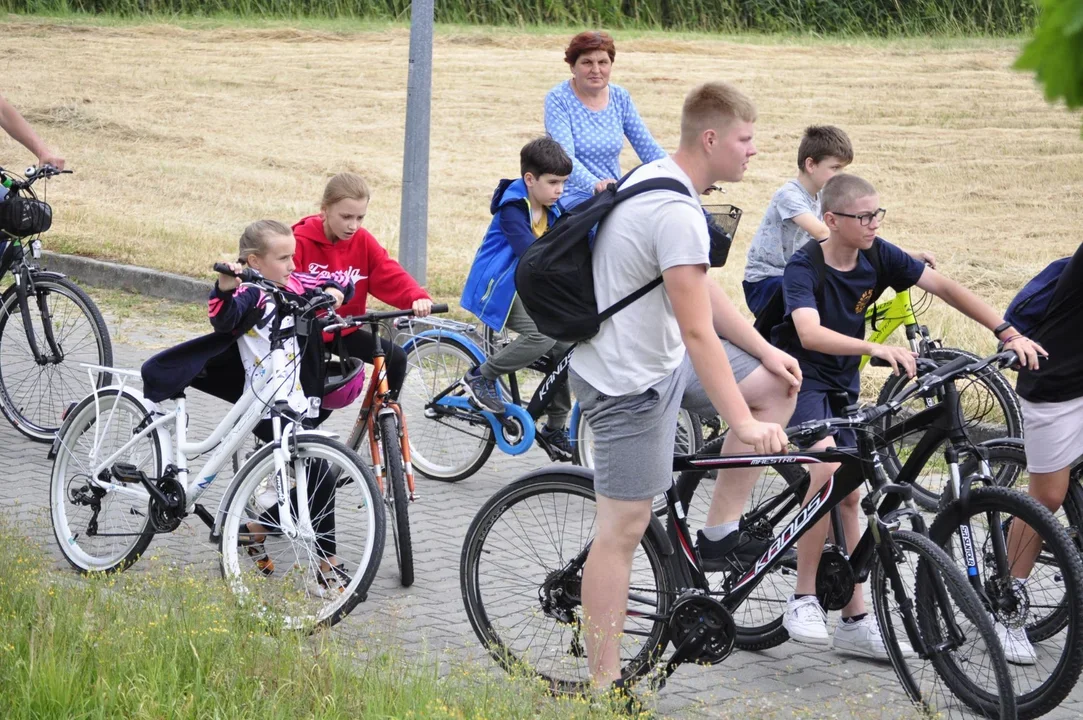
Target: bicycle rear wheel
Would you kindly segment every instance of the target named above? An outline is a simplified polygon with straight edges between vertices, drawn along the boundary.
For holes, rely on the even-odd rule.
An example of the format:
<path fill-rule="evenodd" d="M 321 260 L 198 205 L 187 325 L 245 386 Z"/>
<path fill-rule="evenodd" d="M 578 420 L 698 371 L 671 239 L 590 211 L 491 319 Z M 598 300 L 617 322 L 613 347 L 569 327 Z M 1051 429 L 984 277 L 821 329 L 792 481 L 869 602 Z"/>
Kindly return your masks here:
<path fill-rule="evenodd" d="M 284 628 L 306 630 L 335 624 L 366 598 L 382 557 L 386 529 L 384 509 L 372 473 L 352 450 L 327 437 L 301 436 L 287 463 L 284 487 L 288 489 L 291 517 L 298 523 L 295 482 L 299 472 L 306 472 L 310 511 L 315 539 L 286 536 L 278 514 L 274 446 L 266 444 L 245 462 L 227 493 L 226 515 L 221 528 L 221 571 L 231 589 L 261 620 Z"/>
<path fill-rule="evenodd" d="M 500 489 L 477 513 L 467 532 L 460 561 L 461 590 L 467 615 L 476 635 L 495 660 L 510 673 L 524 670 L 542 677 L 555 691 L 583 692 L 590 684 L 586 654 L 581 601 L 582 561 L 595 532 L 595 498 L 591 480 L 578 474 L 554 472 L 525 477 Z M 647 534 L 634 555 L 626 623 L 619 643 L 623 678 L 632 680 L 646 674 L 668 643 L 668 611 L 675 593 L 660 550 Z"/>
<path fill-rule="evenodd" d="M 907 694 L 923 714 L 933 717 L 967 717 L 1016 718 L 1016 704 L 1006 660 L 989 615 L 966 578 L 947 555 L 928 538 L 910 531 L 892 531 L 874 557 L 870 583 L 874 610 L 891 663 Z M 916 652 L 904 653 L 899 643 L 909 643 Z M 882 552 L 890 558 L 886 565 Z"/>
<path fill-rule="evenodd" d="M 408 367 L 400 397 L 400 404 L 408 418 L 412 466 L 425 477 L 448 482 L 457 482 L 472 475 L 485 464 L 495 445 L 492 428 L 480 414 L 467 411 L 443 412 L 429 407 L 437 395 L 457 384 L 476 363 L 473 354 L 457 341 L 446 338 L 423 338 L 408 353 Z M 460 397 L 466 393 L 462 388 L 454 387 L 449 396 Z"/>
<path fill-rule="evenodd" d="M 111 343 L 105 322 L 96 306 L 81 288 L 62 276 L 45 276 L 34 273 L 28 292 L 30 327 L 26 326 L 19 305 L 16 285 L 9 287 L 0 299 L 0 410 L 18 431 L 32 440 L 50 442 L 61 425 L 61 415 L 68 405 L 84 396 L 88 376 L 81 364 L 111 366 L 113 361 Z M 42 357 L 41 363 L 34 356 L 27 335 L 29 330 Z M 103 387 L 111 383 L 111 375 L 98 375 L 97 386 Z M 60 354 L 54 353 L 48 339 L 50 333 Z"/>
<path fill-rule="evenodd" d="M 1022 437 L 1023 422 L 1017 397 L 1009 381 L 995 367 L 987 367 L 972 377 L 969 382 L 957 382 L 967 434 L 975 442 L 1006 437 Z M 923 509 L 933 512 L 937 511 L 940 496 L 948 476 L 946 467 L 939 463 L 929 463 L 926 470 L 914 482 L 914 499 Z M 882 451 L 883 464 L 890 477 L 895 479 L 924 429 L 895 440 Z M 909 381 L 905 376 L 890 375 L 883 385 L 876 404 L 884 404 L 902 391 Z M 899 413 L 889 415 L 882 421 L 885 430 L 925 408 L 924 400 L 916 398 L 907 402 Z M 930 351 L 929 358 L 941 366 L 963 355 L 976 361 L 980 358 L 972 353 L 954 348 L 937 348 Z M 932 457 L 943 458 L 943 445 L 936 448 Z"/>
<path fill-rule="evenodd" d="M 402 586 L 409 587 L 414 583 L 414 565 L 408 509 L 409 503 L 399 432 L 398 416 L 389 412 L 379 419 L 380 437 L 381 447 L 384 455 L 385 477 L 384 495 L 392 528 L 397 562 Z"/>
<path fill-rule="evenodd" d="M 955 562 L 965 568 L 964 553 L 959 536 L 959 528 L 965 523 L 971 534 L 979 572 L 978 580 L 987 607 L 994 614 L 1010 665 L 1020 718 L 1039 717 L 1054 708 L 1072 691 L 1083 668 L 1083 607 L 1083 564 L 1064 527 L 1036 500 L 1011 489 L 999 487 L 970 489 L 965 509 L 958 501 L 947 507 L 937 516 L 930 529 L 930 538 L 949 553 Z M 1013 581 L 1016 558 L 1007 553 L 1007 541 L 1011 526 L 1023 522 L 1034 532 L 1025 534 L 1025 544 L 1038 544 L 1040 553 L 1033 570 L 1022 586 Z M 1006 630 L 1024 629 L 1034 649 L 1033 664 L 1014 647 L 1007 647 Z"/>
<path fill-rule="evenodd" d="M 66 560 L 81 573 L 122 571 L 136 561 L 150 544 L 154 531 L 150 521 L 149 499 L 142 486 L 119 484 L 106 490 L 90 481 L 93 465 L 119 451 L 132 439 L 147 414 L 143 406 L 131 393 L 108 389 L 82 399 L 71 412 L 67 423 L 58 437 L 58 446 L 50 478 L 50 511 L 55 538 Z M 157 434 L 149 434 L 116 458 L 118 462 L 131 464 L 152 479 L 160 478 L 163 471 L 162 452 Z M 107 476 L 106 480 L 111 486 L 114 480 Z"/>

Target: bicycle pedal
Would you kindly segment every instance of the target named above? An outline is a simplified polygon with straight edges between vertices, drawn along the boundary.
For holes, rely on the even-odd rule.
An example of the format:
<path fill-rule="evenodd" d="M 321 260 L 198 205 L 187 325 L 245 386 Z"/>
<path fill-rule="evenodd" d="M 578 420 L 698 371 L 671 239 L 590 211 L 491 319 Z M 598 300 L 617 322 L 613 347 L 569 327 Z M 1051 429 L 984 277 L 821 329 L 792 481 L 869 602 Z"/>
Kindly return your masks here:
<path fill-rule="evenodd" d="M 143 483 L 147 476 L 135 466 L 131 464 L 118 462 L 112 466 L 111 471 L 112 476 L 120 482 L 129 483 Z"/>

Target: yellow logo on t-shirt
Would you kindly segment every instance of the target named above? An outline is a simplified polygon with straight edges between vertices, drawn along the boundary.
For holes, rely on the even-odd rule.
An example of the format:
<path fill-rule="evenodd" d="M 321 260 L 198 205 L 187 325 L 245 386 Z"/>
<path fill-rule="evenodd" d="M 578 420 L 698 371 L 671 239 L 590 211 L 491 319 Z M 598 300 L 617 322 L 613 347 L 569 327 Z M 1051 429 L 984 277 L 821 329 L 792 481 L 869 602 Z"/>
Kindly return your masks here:
<path fill-rule="evenodd" d="M 873 289 L 870 288 L 863 293 L 859 299 L 855 307 L 855 312 L 858 314 L 863 314 L 866 310 L 873 296 Z"/>

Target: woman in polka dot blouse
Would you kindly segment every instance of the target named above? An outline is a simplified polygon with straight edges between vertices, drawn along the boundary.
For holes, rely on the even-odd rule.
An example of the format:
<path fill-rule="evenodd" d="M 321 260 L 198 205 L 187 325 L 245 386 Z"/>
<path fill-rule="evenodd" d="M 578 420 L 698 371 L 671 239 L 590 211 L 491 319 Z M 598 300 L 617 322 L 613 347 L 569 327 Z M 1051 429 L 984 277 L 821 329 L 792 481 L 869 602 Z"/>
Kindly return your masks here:
<path fill-rule="evenodd" d="M 563 208 L 570 209 L 621 176 L 619 157 L 626 136 L 642 162 L 649 162 L 663 158 L 667 155 L 645 126 L 626 90 L 609 82 L 616 46 L 608 33 L 590 31 L 574 36 L 565 53 L 565 60 L 571 68 L 572 78 L 554 87 L 545 98 L 545 125 L 547 133 L 558 141 L 573 160 L 574 167 L 560 203 Z"/>

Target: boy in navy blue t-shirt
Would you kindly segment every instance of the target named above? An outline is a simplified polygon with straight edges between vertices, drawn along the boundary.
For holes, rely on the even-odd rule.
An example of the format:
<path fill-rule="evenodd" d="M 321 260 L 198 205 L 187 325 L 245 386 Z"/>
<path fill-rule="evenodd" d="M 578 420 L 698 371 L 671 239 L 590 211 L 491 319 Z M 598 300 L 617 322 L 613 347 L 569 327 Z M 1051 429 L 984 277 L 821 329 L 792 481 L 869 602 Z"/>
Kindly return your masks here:
<path fill-rule="evenodd" d="M 774 329 L 774 339 L 781 349 L 798 359 L 804 378 L 791 424 L 834 417 L 832 408 L 856 402 L 859 391 L 859 360 L 863 354 L 886 360 L 894 370 L 914 377 L 916 366 L 914 355 L 908 348 L 870 343 L 864 340 L 865 310 L 874 299 L 876 285 L 901 291 L 915 285 L 936 296 L 989 329 L 1029 367 L 1036 367 L 1041 348 L 1015 331 L 996 311 L 971 292 L 875 235 L 886 211 L 879 207 L 879 198 L 873 186 L 857 176 L 842 174 L 834 176 L 823 188 L 822 211 L 830 236 L 820 245 L 825 265 L 822 285 L 817 294 L 817 274 L 808 245 L 793 255 L 784 272 L 783 287 L 788 323 Z M 798 578 L 795 593 L 787 604 L 782 623 L 793 640 L 811 645 L 829 645 L 825 613 L 816 599 L 815 579 L 828 529 L 826 517 L 801 537 L 797 544 Z M 862 586 L 857 586 L 830 643 L 835 649 L 888 660 L 878 625 L 866 612 Z M 856 545 L 862 530 L 858 514 L 858 492 L 853 493 L 840 505 L 849 552 Z M 822 489 L 839 466 L 832 464 L 810 465 L 811 482 L 806 500 Z M 864 253 L 876 244 L 880 260 L 880 278 Z M 839 433 L 838 445 L 853 447 L 857 441 L 852 433 Z M 835 446 L 835 438 L 827 438 L 812 449 Z"/>

